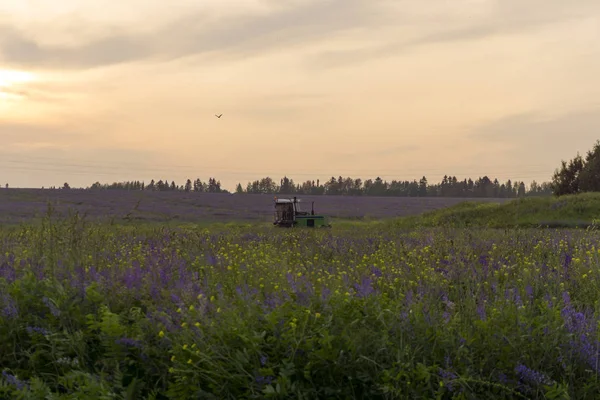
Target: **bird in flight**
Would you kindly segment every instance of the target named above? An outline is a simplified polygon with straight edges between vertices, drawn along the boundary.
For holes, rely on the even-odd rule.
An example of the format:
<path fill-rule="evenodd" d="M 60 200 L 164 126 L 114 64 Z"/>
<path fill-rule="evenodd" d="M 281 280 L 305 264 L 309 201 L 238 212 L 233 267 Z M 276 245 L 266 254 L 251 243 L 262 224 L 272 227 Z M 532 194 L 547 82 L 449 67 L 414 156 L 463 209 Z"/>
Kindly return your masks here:
<path fill-rule="evenodd" d="M 220 117 L 224 114 L 216 115 L 216 114 L 214 115 L 218 118 L 222 118 Z"/>

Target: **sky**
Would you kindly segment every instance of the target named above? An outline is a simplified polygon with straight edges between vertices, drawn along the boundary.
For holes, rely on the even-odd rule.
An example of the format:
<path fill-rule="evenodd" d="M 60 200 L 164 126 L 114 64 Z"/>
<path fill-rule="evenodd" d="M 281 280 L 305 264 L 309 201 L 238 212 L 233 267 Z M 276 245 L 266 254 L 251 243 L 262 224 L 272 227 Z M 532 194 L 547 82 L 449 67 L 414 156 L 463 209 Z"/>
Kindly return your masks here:
<path fill-rule="evenodd" d="M 548 181 L 561 162 L 588 151 L 600 137 L 600 2 L 596 0 L 425 0 L 192 0 L 111 2 L 95 0 L 4 0 L 0 4 L 0 184 L 15 187 L 88 186 L 95 182 L 165 179 L 181 184 L 187 179 L 216 177 L 228 189 L 267 176 L 278 180 L 285 175 L 299 182 L 340 176 L 410 180 L 425 176 L 436 183 L 446 174 L 459 178 L 487 176 L 501 180 Z"/>

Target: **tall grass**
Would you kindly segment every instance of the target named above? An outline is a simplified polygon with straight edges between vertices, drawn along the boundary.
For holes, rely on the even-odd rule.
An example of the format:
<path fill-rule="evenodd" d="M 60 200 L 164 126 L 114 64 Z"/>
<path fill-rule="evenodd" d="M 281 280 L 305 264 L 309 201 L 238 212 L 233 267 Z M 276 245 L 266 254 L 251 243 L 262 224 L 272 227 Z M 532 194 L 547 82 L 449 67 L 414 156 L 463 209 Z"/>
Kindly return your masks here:
<path fill-rule="evenodd" d="M 449 226 L 460 228 L 480 227 L 495 228 L 585 228 L 597 226 L 600 219 L 600 193 L 586 193 L 582 194 L 557 197 L 537 197 L 517 199 L 502 204 L 492 203 L 466 202 L 450 207 L 429 212 L 421 215 L 402 218 L 393 221 L 393 225 L 401 227 L 409 227 L 420 226 L 424 227 Z"/>

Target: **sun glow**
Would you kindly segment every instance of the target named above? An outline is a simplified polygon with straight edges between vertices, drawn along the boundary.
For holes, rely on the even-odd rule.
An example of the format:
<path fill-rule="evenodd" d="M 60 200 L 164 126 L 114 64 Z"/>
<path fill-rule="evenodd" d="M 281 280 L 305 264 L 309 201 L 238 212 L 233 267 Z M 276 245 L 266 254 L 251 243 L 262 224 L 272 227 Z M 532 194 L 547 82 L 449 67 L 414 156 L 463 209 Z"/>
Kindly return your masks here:
<path fill-rule="evenodd" d="M 5 88 L 18 84 L 26 83 L 30 82 L 34 79 L 33 74 L 24 71 L 6 70 L 0 70 L 0 88 L 4 87 Z"/>

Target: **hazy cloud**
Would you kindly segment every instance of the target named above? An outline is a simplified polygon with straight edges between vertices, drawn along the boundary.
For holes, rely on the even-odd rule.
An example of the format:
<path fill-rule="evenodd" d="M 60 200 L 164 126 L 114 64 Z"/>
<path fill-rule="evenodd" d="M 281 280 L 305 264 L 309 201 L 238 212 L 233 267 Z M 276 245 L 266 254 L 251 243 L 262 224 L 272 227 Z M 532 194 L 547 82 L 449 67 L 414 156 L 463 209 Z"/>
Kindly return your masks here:
<path fill-rule="evenodd" d="M 342 31 L 362 29 L 379 24 L 393 24 L 397 20 L 386 10 L 390 0 L 315 0 L 308 2 L 286 2 L 268 13 L 225 17 L 216 21 L 209 19 L 206 10 L 183 17 L 149 33 L 141 34 L 123 30 L 107 34 L 103 37 L 80 45 L 42 45 L 16 28 L 6 24 L 0 25 L 0 53 L 5 62 L 19 65 L 64 68 L 84 68 L 128 62 L 150 58 L 169 59 L 215 52 L 246 56 L 266 51 L 285 50 L 291 46 L 300 45 L 332 35 Z"/>
<path fill-rule="evenodd" d="M 436 44 L 468 41 L 484 39 L 496 35 L 506 35 L 528 33 L 555 24 L 588 18 L 592 15 L 600 13 L 600 2 L 593 0 L 582 0 L 575 2 L 568 2 L 557 0 L 531 0 L 525 1 L 513 0 L 479 1 L 480 11 L 472 16 L 468 8 L 478 6 L 470 2 L 457 3 L 456 7 L 464 7 L 464 12 L 457 17 L 445 21 L 445 15 L 437 13 L 433 7 L 429 15 L 421 20 L 423 28 L 419 34 L 405 38 L 392 38 L 386 43 L 369 46 L 364 46 L 353 50 L 333 51 L 326 51 L 316 54 L 310 61 L 321 67 L 334 67 L 351 63 L 362 63 L 375 58 L 399 55 L 421 46 Z M 440 30 L 438 26 L 448 26 Z"/>
<path fill-rule="evenodd" d="M 23 99 L 33 102 L 50 102 L 55 103 L 62 100 L 61 96 L 56 93 L 46 91 L 39 87 L 35 85 L 26 84 L 24 85 L 19 85 L 12 87 L 0 87 L 0 94 L 6 95 L 10 98 Z M 1 130 L 1 124 L 0 127 Z"/>
<path fill-rule="evenodd" d="M 489 13 L 481 18 L 466 18 L 465 25 L 428 34 L 408 42 L 407 45 L 416 45 L 481 39 L 490 36 L 522 33 L 542 28 L 549 25 L 566 22 L 589 17 L 592 12 L 600 12 L 600 3 L 594 0 L 580 0 L 576 2 L 567 2 L 559 0 L 530 0 L 526 1 L 512 0 L 500 0 L 493 3 Z"/>
<path fill-rule="evenodd" d="M 599 137 L 600 127 L 600 107 L 584 111 L 568 113 L 563 115 L 547 117 L 534 113 L 525 113 L 506 117 L 472 129 L 467 138 L 485 145 L 489 152 L 519 161 L 525 160 L 543 165 L 556 163 L 560 160 L 575 156 L 577 152 L 584 154 L 591 148 Z"/>
<path fill-rule="evenodd" d="M 6 149 L 19 144 L 31 144 L 49 142 L 53 142 L 70 141 L 77 137 L 77 134 L 60 127 L 56 127 L 45 125 L 35 125 L 12 123 L 0 123 L 0 138 L 2 138 L 2 147 Z"/>
<path fill-rule="evenodd" d="M 600 108 L 590 110 L 551 117 L 544 117 L 535 113 L 525 113 L 506 117 L 474 129 L 470 134 L 470 138 L 484 141 L 541 140 L 571 140 L 576 137 L 594 141 L 600 131 Z"/>

